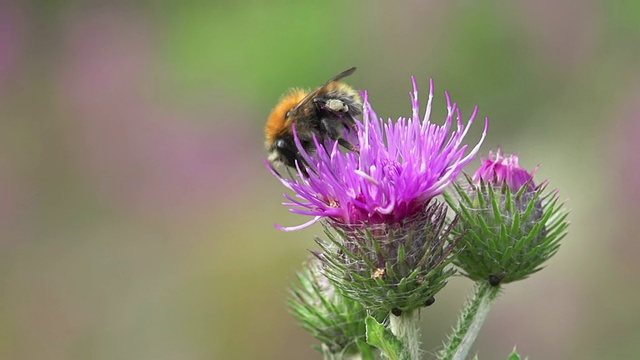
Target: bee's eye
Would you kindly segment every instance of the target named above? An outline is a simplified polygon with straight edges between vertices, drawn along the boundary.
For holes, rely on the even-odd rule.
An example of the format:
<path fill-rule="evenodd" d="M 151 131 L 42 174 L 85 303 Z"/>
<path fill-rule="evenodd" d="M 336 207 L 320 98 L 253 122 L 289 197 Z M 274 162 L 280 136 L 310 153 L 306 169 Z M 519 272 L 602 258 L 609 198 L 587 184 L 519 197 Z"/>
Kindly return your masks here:
<path fill-rule="evenodd" d="M 285 119 L 289 117 L 290 117 L 291 113 L 291 111 L 288 111 L 285 115 Z"/>
<path fill-rule="evenodd" d="M 288 146 L 286 141 L 281 139 L 276 142 L 276 147 L 282 149 L 287 148 Z"/>

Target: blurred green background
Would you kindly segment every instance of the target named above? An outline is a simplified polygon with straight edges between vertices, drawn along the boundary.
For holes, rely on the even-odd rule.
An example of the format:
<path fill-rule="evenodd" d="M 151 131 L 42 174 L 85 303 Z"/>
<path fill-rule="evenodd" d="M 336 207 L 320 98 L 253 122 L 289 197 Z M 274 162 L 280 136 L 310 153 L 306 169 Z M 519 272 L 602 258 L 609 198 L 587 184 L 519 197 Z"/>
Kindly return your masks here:
<path fill-rule="evenodd" d="M 296 233 L 279 233 L 272 224 L 295 225 L 307 220 L 281 207 L 283 189 L 264 167 L 263 125 L 282 92 L 291 86 L 313 87 L 352 65 L 360 68 L 347 82 L 369 92 L 372 105 L 382 117 L 410 116 L 410 75 L 416 75 L 426 102 L 429 77 L 436 82 L 435 122 L 443 120 L 445 89 L 468 117 L 476 104 L 481 118 L 490 117 L 490 132 L 481 152 L 499 147 L 520 154 L 522 165 L 531 169 L 541 163 L 536 179 L 550 179 L 572 210 L 570 234 L 546 269 L 525 282 L 508 285 L 475 345 L 482 359 L 504 359 L 514 345 L 532 359 L 628 359 L 640 355 L 640 281 L 640 220 L 640 3 L 636 1 L 550 0 L 518 2 L 413 0 L 401 4 L 381 1 L 318 1 L 314 2 L 256 1 L 199 4 L 176 1 L 147 2 L 0 1 L 0 359 L 321 359 L 311 347 L 314 341 L 286 311 L 287 287 L 321 230 L 318 226 Z M 422 312 L 424 348 L 436 352 L 472 285 L 458 276 L 439 295 L 435 304 Z M 478 123 L 468 141 L 477 141 L 481 129 Z"/>

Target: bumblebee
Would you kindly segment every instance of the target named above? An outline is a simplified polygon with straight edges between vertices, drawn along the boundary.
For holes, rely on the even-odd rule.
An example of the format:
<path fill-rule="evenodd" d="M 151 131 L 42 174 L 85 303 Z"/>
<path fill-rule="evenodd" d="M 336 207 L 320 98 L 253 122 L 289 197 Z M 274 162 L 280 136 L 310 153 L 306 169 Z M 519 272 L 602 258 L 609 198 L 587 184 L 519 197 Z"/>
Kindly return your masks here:
<path fill-rule="evenodd" d="M 358 92 L 348 85 L 338 81 L 354 73 L 357 68 L 353 67 L 331 78 L 321 86 L 310 92 L 298 89 L 293 89 L 283 97 L 270 114 L 265 128 L 268 159 L 272 164 L 283 164 L 296 169 L 296 161 L 302 172 L 306 175 L 305 162 L 298 149 L 294 140 L 293 124 L 302 148 L 308 153 L 312 152 L 315 147 L 313 137 L 315 136 L 321 144 L 328 138 L 335 140 L 343 147 L 349 150 L 356 151 L 355 146 L 342 137 L 343 129 L 354 130 L 355 126 L 354 117 L 362 114 L 362 100 Z"/>

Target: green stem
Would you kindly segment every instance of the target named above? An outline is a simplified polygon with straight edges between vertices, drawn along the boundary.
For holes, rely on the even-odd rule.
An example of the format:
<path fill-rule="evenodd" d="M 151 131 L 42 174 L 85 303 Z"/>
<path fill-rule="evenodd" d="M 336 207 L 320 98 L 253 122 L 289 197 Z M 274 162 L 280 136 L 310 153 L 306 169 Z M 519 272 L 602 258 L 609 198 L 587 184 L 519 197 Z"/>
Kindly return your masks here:
<path fill-rule="evenodd" d="M 447 344 L 445 345 L 445 349 L 439 353 L 438 360 L 464 360 L 469 352 L 494 302 L 500 294 L 500 286 L 492 286 L 487 282 L 476 282 L 475 291 L 472 298 L 467 301 L 457 325 Z"/>
<path fill-rule="evenodd" d="M 409 356 L 407 360 L 417 360 L 421 359 L 420 346 L 419 310 L 413 311 L 405 311 L 399 317 L 392 314 L 389 315 L 389 328 L 391 331 L 402 343 L 407 356 Z"/>

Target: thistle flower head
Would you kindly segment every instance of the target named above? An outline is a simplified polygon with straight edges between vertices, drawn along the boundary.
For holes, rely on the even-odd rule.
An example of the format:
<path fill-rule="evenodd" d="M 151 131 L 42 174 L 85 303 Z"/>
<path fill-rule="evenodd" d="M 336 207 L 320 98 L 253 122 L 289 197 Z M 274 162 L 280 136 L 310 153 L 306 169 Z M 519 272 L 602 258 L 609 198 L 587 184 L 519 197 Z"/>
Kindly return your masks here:
<path fill-rule="evenodd" d="M 481 140 L 471 150 L 462 142 L 476 116 L 477 108 L 466 125 L 461 121 L 459 110 L 446 94 L 448 113 L 444 125 L 433 124 L 430 120 L 433 84 L 431 84 L 425 115 L 421 118 L 417 87 L 414 79 L 411 95 L 412 107 L 412 117 L 400 118 L 395 122 L 385 122 L 377 116 L 364 93 L 363 122 L 356 122 L 357 130 L 353 140 L 358 152 L 342 152 L 336 140 L 321 144 L 316 140 L 317 153 L 308 154 L 298 142 L 298 149 L 308 166 L 304 169 L 298 169 L 298 176 L 293 179 L 279 177 L 283 184 L 295 192 L 295 197 L 284 195 L 289 201 L 283 204 L 292 207 L 291 212 L 315 217 L 309 222 L 298 227 L 280 228 L 284 230 L 295 230 L 309 225 L 321 219 L 329 219 L 333 224 L 347 226 L 357 224 L 388 224 L 399 223 L 423 210 L 430 199 L 443 193 L 445 188 L 454 181 L 463 168 L 474 158 L 486 134 L 487 128 L 486 121 Z"/>
<path fill-rule="evenodd" d="M 444 287 L 453 270 L 449 266 L 456 241 L 450 242 L 451 225 L 446 220 L 447 207 L 434 199 L 444 191 L 475 156 L 487 132 L 487 121 L 480 141 L 471 150 L 463 141 L 476 115 L 477 109 L 466 124 L 462 123 L 459 110 L 447 95 L 447 115 L 444 125 L 433 124 L 430 120 L 433 86 L 431 86 L 425 114 L 421 117 L 417 86 L 414 79 L 411 95 L 412 117 L 385 122 L 376 115 L 364 93 L 363 121 L 356 121 L 356 131 L 348 141 L 356 146 L 356 151 L 341 152 L 337 141 L 316 142 L 316 151 L 308 154 L 298 141 L 297 145 L 305 164 L 293 179 L 279 178 L 284 185 L 295 192 L 295 197 L 286 195 L 293 212 L 314 217 L 308 224 L 282 230 L 294 230 L 322 219 L 329 242 L 317 239 L 323 253 L 317 257 L 324 263 L 323 273 L 342 294 L 365 305 L 367 309 L 381 313 L 411 311 L 433 303 L 435 294 Z"/>
<path fill-rule="evenodd" d="M 460 217 L 453 233 L 461 237 L 460 251 L 454 261 L 457 266 L 461 268 L 466 276 L 475 281 L 488 281 L 494 286 L 524 279 L 542 269 L 542 264 L 557 252 L 561 239 L 565 236 L 568 225 L 566 221 L 567 214 L 558 198 L 557 191 L 546 192 L 548 180 L 537 186 L 533 185 L 533 174 L 519 167 L 516 155 L 505 156 L 498 152 L 496 158 L 491 154 L 489 160 L 485 159 L 473 179 L 467 178 L 468 186 L 454 185 L 457 199 L 449 194 L 445 196 L 449 204 Z"/>

